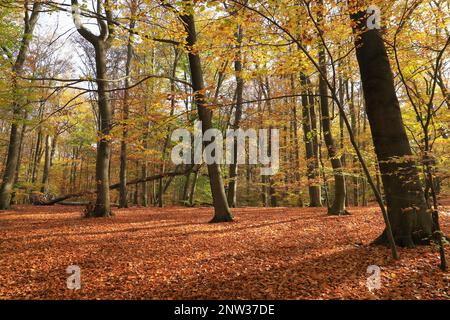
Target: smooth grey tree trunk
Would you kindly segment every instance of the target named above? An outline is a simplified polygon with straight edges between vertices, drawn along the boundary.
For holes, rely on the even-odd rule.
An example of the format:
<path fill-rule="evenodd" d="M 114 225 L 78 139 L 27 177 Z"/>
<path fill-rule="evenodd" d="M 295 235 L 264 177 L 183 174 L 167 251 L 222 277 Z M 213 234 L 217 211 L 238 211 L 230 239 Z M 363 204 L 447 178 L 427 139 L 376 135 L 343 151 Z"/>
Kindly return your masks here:
<path fill-rule="evenodd" d="M 107 77 L 106 62 L 106 48 L 104 43 L 99 42 L 96 47 L 96 58 L 97 80 L 98 102 L 100 121 L 100 140 L 98 144 L 96 163 L 97 198 L 97 199 L 93 214 L 92 215 L 96 217 L 106 217 L 111 215 L 110 198 L 109 186 L 110 182 L 109 172 L 110 166 L 110 157 L 111 149 L 109 137 L 111 128 L 112 112 L 108 97 L 107 90 L 108 86 L 106 81 Z"/>
<path fill-rule="evenodd" d="M 112 215 L 110 201 L 110 194 L 109 190 L 110 178 L 110 160 L 111 150 L 110 137 L 112 121 L 112 110 L 108 96 L 107 67 L 107 52 L 110 47 L 115 34 L 113 18 L 109 1 L 97 2 L 97 13 L 103 14 L 103 9 L 106 19 L 97 19 L 100 34 L 96 36 L 91 31 L 81 24 L 79 10 L 79 5 L 78 0 L 71 0 L 72 5 L 74 22 L 80 35 L 92 44 L 95 50 L 96 81 L 97 87 L 99 119 L 99 128 L 96 161 L 96 179 L 97 197 L 95 205 L 92 211 L 87 213 L 88 216 L 95 217 L 107 217 Z"/>
<path fill-rule="evenodd" d="M 203 133 L 212 128 L 212 117 L 213 113 L 211 109 L 207 107 L 203 93 L 204 89 L 204 84 L 203 75 L 200 58 L 198 54 L 191 51 L 188 53 L 193 89 L 195 93 L 194 98 L 198 110 L 199 118 L 202 122 L 202 131 Z M 220 166 L 221 165 L 215 163 L 207 166 L 209 177 L 215 213 L 211 222 L 228 222 L 233 220 L 233 217 L 229 208 L 224 187 Z M 182 14 L 180 17 L 187 33 L 187 44 L 189 48 L 193 48 L 196 44 L 197 40 L 194 17 L 192 14 Z M 205 142 L 205 146 L 209 145 L 212 142 Z"/>

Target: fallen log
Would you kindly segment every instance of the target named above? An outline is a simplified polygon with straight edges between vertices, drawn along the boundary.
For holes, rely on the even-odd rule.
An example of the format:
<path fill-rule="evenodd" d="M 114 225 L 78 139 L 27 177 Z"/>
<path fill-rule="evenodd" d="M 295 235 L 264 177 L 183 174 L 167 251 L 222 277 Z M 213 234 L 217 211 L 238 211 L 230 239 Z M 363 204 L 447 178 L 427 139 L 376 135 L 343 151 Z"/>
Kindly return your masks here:
<path fill-rule="evenodd" d="M 90 203 L 87 201 L 81 201 L 77 202 L 73 201 L 62 201 L 64 202 L 60 202 L 59 205 L 66 206 L 86 206 Z M 111 206 L 114 206 L 112 203 Z"/>
<path fill-rule="evenodd" d="M 187 174 L 193 170 L 194 166 L 190 166 L 184 170 L 179 172 L 175 171 L 151 176 L 145 178 L 135 179 L 127 182 L 127 186 L 130 185 L 134 185 L 161 179 L 161 178 L 179 176 Z M 98 192 L 95 190 L 87 190 L 79 192 L 65 195 L 57 197 L 49 201 L 39 203 L 38 205 L 45 206 L 50 206 L 64 201 L 69 199 L 81 197 L 83 196 L 96 194 Z M 110 190 L 118 189 L 121 183 L 117 183 L 109 186 Z"/>

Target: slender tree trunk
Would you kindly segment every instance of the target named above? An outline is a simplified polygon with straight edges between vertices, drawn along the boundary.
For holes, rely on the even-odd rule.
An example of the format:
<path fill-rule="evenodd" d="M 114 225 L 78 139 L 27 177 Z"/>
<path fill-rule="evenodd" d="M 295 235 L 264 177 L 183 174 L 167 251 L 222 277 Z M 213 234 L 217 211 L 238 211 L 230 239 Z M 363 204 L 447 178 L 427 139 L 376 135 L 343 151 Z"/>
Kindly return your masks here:
<path fill-rule="evenodd" d="M 38 166 L 40 162 L 41 158 L 42 143 L 42 139 L 43 135 L 42 132 L 42 128 L 40 128 L 37 135 L 37 141 L 34 155 L 32 171 L 32 181 L 30 181 L 34 184 L 36 182 L 37 178 L 37 174 Z"/>
<path fill-rule="evenodd" d="M 354 25 L 354 31 L 359 35 L 356 39 L 356 53 L 360 71 L 369 123 L 382 178 L 386 199 L 388 215 L 392 228 L 392 232 L 396 243 L 401 246 L 411 247 L 420 242 L 425 238 L 430 238 L 432 231 L 432 218 L 427 209 L 422 186 L 415 162 L 411 160 L 412 152 L 403 122 L 400 108 L 395 89 L 392 71 L 381 33 L 377 29 L 366 30 L 367 15 L 365 10 L 351 14 Z M 375 242 L 378 243 L 387 243 L 386 230 Z M 355 4 L 355 0 L 350 3 Z"/>
<path fill-rule="evenodd" d="M 158 197 L 157 195 L 158 203 L 158 207 L 162 208 L 163 206 L 164 208 L 164 195 L 163 188 L 164 190 L 163 183 L 164 182 L 163 178 L 160 178 L 158 184 Z M 164 166 L 161 166 L 161 173 L 164 173 L 165 169 Z"/>
<path fill-rule="evenodd" d="M 261 199 L 263 207 L 269 207 L 269 197 L 267 191 L 267 177 L 265 176 L 261 176 Z"/>
<path fill-rule="evenodd" d="M 291 133 L 291 137 L 293 141 L 294 151 L 294 180 L 297 186 L 300 180 L 300 146 L 298 134 L 299 123 L 298 118 L 297 97 L 293 97 L 291 102 L 292 104 L 292 110 Z M 295 76 L 291 74 L 290 81 L 291 91 L 294 96 L 296 93 L 295 80 Z M 301 191 L 296 187 L 295 192 L 299 192 L 297 203 L 299 206 L 303 206 L 302 195 Z"/>
<path fill-rule="evenodd" d="M 318 136 L 317 121 L 315 97 L 314 97 L 312 89 L 308 89 L 309 99 L 308 97 L 309 103 L 309 114 L 311 129 L 311 138 L 314 156 L 313 160 L 314 166 L 314 175 L 316 179 L 320 180 L 320 172 L 321 164 L 319 160 L 319 145 Z M 316 204 L 320 207 L 323 206 L 322 201 L 321 188 L 318 182 L 317 193 L 317 200 Z M 311 83 L 308 78 L 308 84 L 310 85 Z"/>
<path fill-rule="evenodd" d="M 310 109 L 315 107 L 313 103 L 311 106 L 311 101 L 308 97 L 307 93 L 308 91 L 307 87 L 308 83 L 306 76 L 302 74 L 301 77 L 302 85 L 304 92 L 302 96 L 302 105 L 303 127 L 304 139 L 305 143 L 306 159 L 308 182 L 309 196 L 310 200 L 309 205 L 311 207 L 322 207 L 321 198 L 320 185 L 318 185 L 318 180 L 316 164 L 316 155 L 314 151 L 315 146 L 313 136 L 314 134 L 312 130 Z"/>
<path fill-rule="evenodd" d="M 240 128 L 240 122 L 242 117 L 243 99 L 244 81 L 241 76 L 242 70 L 242 62 L 241 47 L 243 35 L 242 29 L 239 25 L 236 33 L 237 47 L 237 52 L 234 64 L 236 77 L 236 101 L 235 116 L 233 125 L 233 129 L 236 130 Z M 233 143 L 233 162 L 229 168 L 229 179 L 230 179 L 228 187 L 228 202 L 231 207 L 237 207 L 237 202 L 238 166 L 237 162 L 238 158 L 237 152 L 238 150 L 238 142 L 236 137 Z"/>
<path fill-rule="evenodd" d="M 189 197 L 189 204 L 190 206 L 194 206 L 195 202 L 195 193 L 198 180 L 198 178 L 199 172 L 201 167 L 199 166 L 197 170 L 194 173 L 194 175 L 192 183 L 190 190 Z"/>
<path fill-rule="evenodd" d="M 148 197 L 149 193 L 149 186 L 147 182 L 144 182 L 141 187 L 142 188 L 141 193 L 141 204 L 144 208 L 149 206 L 149 201 Z M 144 126 L 143 142 L 142 140 L 144 150 L 148 150 L 149 146 L 149 129 L 150 125 L 149 121 L 145 121 Z M 148 164 L 147 157 L 145 156 L 142 162 L 141 169 L 141 177 L 143 178 L 147 177 L 148 173 Z M 144 105 L 144 114 L 147 114 L 148 110 L 146 105 Z"/>
<path fill-rule="evenodd" d="M 267 192 L 268 190 L 268 199 L 266 197 L 267 205 L 273 207 L 278 207 L 276 193 L 273 176 L 267 176 L 264 180 L 268 182 Z M 269 118 L 271 118 L 272 114 L 272 105 L 271 96 L 272 98 L 270 82 L 268 77 L 266 77 L 264 85 L 262 82 L 262 91 L 265 92 L 265 96 L 267 100 L 267 106 Z M 272 137 L 271 132 L 273 128 L 271 123 L 269 126 L 268 155 L 271 156 L 272 154 Z M 266 90 L 263 89 L 265 85 Z"/>
<path fill-rule="evenodd" d="M 23 143 L 25 135 L 26 126 L 25 122 L 22 126 L 20 135 L 19 150 L 18 158 L 15 175 L 15 180 L 16 182 L 19 181 L 19 178 L 21 166 L 21 162 L 23 150 Z M 25 120 L 27 118 L 26 114 L 25 116 Z"/>
<path fill-rule="evenodd" d="M 75 162 L 76 156 L 76 152 L 74 147 L 72 147 L 72 151 L 70 157 L 70 166 L 69 179 L 69 183 L 70 187 L 69 188 L 70 192 L 74 192 L 75 191 L 74 184 L 73 180 L 74 180 Z"/>
<path fill-rule="evenodd" d="M 190 185 L 191 172 L 190 172 L 186 174 L 185 179 L 184 185 L 183 188 L 183 192 L 181 201 L 183 205 L 186 205 L 188 198 L 189 187 Z"/>
<path fill-rule="evenodd" d="M 343 169 L 341 160 L 338 156 L 337 148 L 332 135 L 331 120 L 329 112 L 328 95 L 328 88 L 325 79 L 321 76 L 319 81 L 320 99 L 320 104 L 322 116 L 322 125 L 324 140 L 328 153 L 328 158 L 330 159 L 333 170 L 334 178 L 334 200 L 328 212 L 331 215 L 338 215 L 347 214 L 345 207 L 345 200 L 346 192 L 345 179 L 343 173 Z M 319 60 L 321 71 L 324 76 L 327 74 L 326 59 L 324 48 L 319 53 Z"/>
<path fill-rule="evenodd" d="M 56 151 L 58 136 L 60 135 L 56 134 L 55 134 L 52 140 L 50 156 L 50 165 L 52 168 L 53 164 L 54 158 Z"/>
<path fill-rule="evenodd" d="M 319 78 L 320 105 L 321 109 L 321 118 L 324 140 L 328 153 L 328 158 L 330 159 L 333 170 L 334 180 L 334 200 L 332 205 L 328 207 L 328 214 L 333 215 L 349 214 L 345 209 L 346 187 L 342 162 L 338 155 L 337 148 L 332 134 L 331 119 L 329 111 L 329 104 L 328 95 L 329 95 L 327 83 L 327 66 L 325 44 L 321 43 L 319 46 L 319 66 L 321 74 Z M 318 11 L 318 21 L 319 25 L 322 24 L 323 18 L 323 14 L 322 9 Z M 323 36 L 324 31 L 319 27 L 319 35 Z M 323 1 L 321 0 L 319 4 L 323 5 Z"/>
<path fill-rule="evenodd" d="M 78 156 L 80 156 L 80 165 L 78 177 L 78 181 L 77 188 L 78 190 L 82 190 L 82 186 L 83 176 L 84 171 L 87 164 L 87 159 L 84 159 L 82 154 Z M 79 154 L 80 154 L 82 149 L 80 145 L 79 151 L 80 149 Z"/>
<path fill-rule="evenodd" d="M 176 103 L 175 90 L 176 90 L 174 78 L 176 77 L 176 73 L 178 65 L 179 57 L 179 49 L 175 47 L 174 54 L 174 58 L 171 75 L 172 79 L 170 84 L 171 94 L 171 105 L 169 117 L 173 117 L 175 110 Z M 168 146 L 169 147 L 171 126 L 168 126 L 168 134 L 166 135 L 162 151 L 162 157 L 161 161 L 162 161 L 160 170 L 162 175 L 166 169 L 166 154 Z M 161 209 L 164 205 L 164 200 L 163 196 L 167 188 L 164 184 L 164 179 L 160 179 L 159 183 L 158 196 L 158 204 Z M 172 182 L 170 180 L 169 184 Z"/>
<path fill-rule="evenodd" d="M 148 184 L 149 183 L 145 182 L 143 184 L 142 182 L 141 199 L 141 205 L 144 207 L 148 207 L 149 203 L 148 202 L 148 195 L 149 191 L 148 188 Z M 141 171 L 141 175 L 142 177 L 146 177 L 148 174 L 148 166 L 146 161 L 144 159 L 144 163 L 142 164 Z"/>
<path fill-rule="evenodd" d="M 26 175 L 26 182 L 30 182 L 31 184 L 31 178 L 33 163 L 32 159 L 34 159 L 35 145 L 35 143 L 34 138 L 29 149 L 28 156 L 27 166 Z M 16 169 L 17 171 L 17 168 Z"/>
<path fill-rule="evenodd" d="M 344 130 L 344 118 L 342 114 L 338 110 L 339 116 L 339 127 L 340 131 L 339 144 L 339 149 L 342 154 L 341 155 L 342 173 L 344 178 L 345 190 L 345 207 L 349 207 L 349 195 L 347 191 L 348 189 L 347 183 L 349 183 L 345 177 L 345 169 L 347 166 L 347 159 L 346 154 L 344 148 L 344 141 L 345 137 Z M 344 106 L 345 102 L 344 86 L 344 82 L 341 74 L 338 82 L 339 84 L 338 97 L 341 106 Z"/>
<path fill-rule="evenodd" d="M 50 145 L 50 135 L 47 134 L 46 138 L 45 139 L 45 157 L 43 174 L 41 192 L 46 195 L 49 191 L 49 183 L 50 163 L 50 158 L 51 154 Z"/>
<path fill-rule="evenodd" d="M 354 88 L 353 83 L 347 80 L 347 97 L 348 95 L 351 123 L 352 129 L 357 140 L 359 139 L 357 123 L 356 112 L 354 102 Z M 356 154 L 353 158 L 353 204 L 355 207 L 359 206 L 359 162 Z"/>
<path fill-rule="evenodd" d="M 127 47 L 127 56 L 125 76 L 125 88 L 123 102 L 123 127 L 121 144 L 120 159 L 120 177 L 119 200 L 119 208 L 128 208 L 127 185 L 127 144 L 128 130 L 129 108 L 129 95 L 130 97 L 129 89 L 131 82 L 131 70 L 133 58 L 133 54 L 132 33 L 135 27 L 135 21 L 134 17 L 136 9 L 135 1 L 133 1 L 131 5 L 131 19 L 129 25 L 129 33 Z"/>
<path fill-rule="evenodd" d="M 323 161 L 322 144 L 323 136 L 323 132 L 322 121 L 319 121 L 319 128 L 317 136 L 317 158 L 319 163 L 321 176 L 323 183 L 324 198 L 327 208 L 330 208 L 330 203 L 329 190 L 328 183 L 325 171 L 325 166 Z M 321 108 L 319 108 L 319 119 L 322 119 Z"/>
<path fill-rule="evenodd" d="M 203 74 L 199 55 L 190 50 L 189 55 L 189 62 L 193 89 L 195 93 L 194 99 L 196 103 L 200 120 L 202 121 L 202 131 L 203 133 L 212 128 L 212 118 L 213 114 L 211 109 L 207 107 L 203 92 L 204 88 Z M 225 222 L 232 221 L 233 219 L 227 200 L 222 179 L 220 165 L 216 163 L 207 165 L 214 207 L 215 211 L 214 216 L 211 222 Z M 187 34 L 187 45 L 191 48 L 195 46 L 197 40 L 197 36 L 193 14 L 184 14 L 180 16 L 184 24 Z M 212 142 L 205 142 L 205 147 L 211 143 Z"/>

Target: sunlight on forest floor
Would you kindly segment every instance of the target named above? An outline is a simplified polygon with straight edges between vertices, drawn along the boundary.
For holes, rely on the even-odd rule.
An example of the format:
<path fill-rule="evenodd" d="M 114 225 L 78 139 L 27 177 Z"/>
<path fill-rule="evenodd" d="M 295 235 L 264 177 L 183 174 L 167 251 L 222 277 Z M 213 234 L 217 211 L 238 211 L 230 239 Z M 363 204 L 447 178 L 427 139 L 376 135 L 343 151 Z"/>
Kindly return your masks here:
<path fill-rule="evenodd" d="M 224 224 L 207 224 L 213 213 L 211 208 L 136 208 L 117 210 L 115 218 L 85 219 L 81 217 L 82 208 L 57 206 L 51 207 L 19 206 L 16 210 L 0 213 L 0 299 L 22 298 L 35 299 L 267 299 L 450 299 L 450 274 L 441 272 L 438 267 L 439 255 L 429 247 L 421 247 L 416 250 L 400 249 L 401 261 L 393 262 L 388 248 L 367 246 L 383 229 L 382 217 L 377 208 L 350 208 L 352 216 L 330 217 L 325 214 L 326 209 L 262 208 L 234 209 L 236 222 Z M 66 288 L 66 267 L 77 264 L 81 269 L 81 290 L 71 291 Z M 381 289 L 370 293 L 366 286 L 368 265 L 381 266 Z M 450 216 L 441 216 L 442 229 L 450 234 Z M 450 246 L 445 250 L 450 259 Z"/>

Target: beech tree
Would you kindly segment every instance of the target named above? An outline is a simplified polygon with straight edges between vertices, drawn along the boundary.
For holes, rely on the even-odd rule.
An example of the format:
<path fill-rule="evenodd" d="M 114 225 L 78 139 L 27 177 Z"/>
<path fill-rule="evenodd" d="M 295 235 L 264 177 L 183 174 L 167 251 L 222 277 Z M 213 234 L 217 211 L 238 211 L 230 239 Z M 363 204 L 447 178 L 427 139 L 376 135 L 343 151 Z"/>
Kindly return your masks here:
<path fill-rule="evenodd" d="M 96 81 L 97 87 L 99 119 L 100 128 L 97 147 L 96 170 L 97 197 L 95 206 L 92 211 L 87 214 L 94 217 L 106 217 L 111 215 L 110 194 L 109 190 L 110 180 L 110 154 L 111 156 L 110 135 L 112 122 L 112 110 L 108 95 L 108 86 L 106 62 L 107 52 L 114 37 L 115 30 L 112 12 L 111 4 L 109 0 L 101 1 L 97 1 L 96 15 L 96 19 L 100 34 L 96 35 L 85 26 L 83 24 L 81 20 L 82 12 L 78 0 L 72 0 L 72 12 L 75 24 L 80 35 L 94 47 L 95 51 Z"/>
<path fill-rule="evenodd" d="M 309 206 L 312 207 L 322 207 L 321 188 L 318 181 L 319 177 L 318 170 L 319 170 L 317 130 L 316 125 L 316 119 L 314 99 L 315 98 L 308 94 L 310 85 L 307 78 L 304 74 L 300 74 L 301 82 L 304 91 L 301 98 L 302 102 L 302 122 L 304 135 L 305 153 L 307 168 L 308 183 L 309 199 L 310 197 Z"/>
<path fill-rule="evenodd" d="M 326 63 L 326 56 L 325 49 L 321 49 L 319 52 L 319 63 L 321 74 L 319 81 L 320 102 L 322 127 L 325 145 L 326 145 L 328 154 L 333 170 L 334 178 L 334 197 L 333 204 L 329 206 L 328 213 L 331 215 L 336 215 L 347 214 L 345 207 L 346 187 L 342 163 L 337 151 L 338 151 L 337 146 L 333 137 L 331 126 L 331 117 L 329 109 L 328 89 L 326 81 L 327 70 Z"/>
<path fill-rule="evenodd" d="M 236 74 L 236 106 L 235 110 L 234 121 L 232 127 L 234 130 L 238 130 L 240 127 L 240 122 L 242 117 L 243 107 L 243 101 L 244 81 L 241 74 L 243 69 L 243 65 L 241 49 L 243 33 L 242 26 L 238 25 L 237 27 L 236 34 L 237 49 L 236 56 L 234 63 L 234 67 Z M 233 148 L 233 162 L 230 166 L 229 171 L 229 177 L 230 181 L 228 187 L 228 202 L 231 207 L 236 207 L 237 203 L 237 196 L 238 174 L 238 163 L 237 165 L 238 153 L 237 155 L 238 148 L 237 143 L 238 145 L 237 139 L 234 139 Z"/>
<path fill-rule="evenodd" d="M 185 1 L 185 11 L 180 16 L 187 34 L 186 42 L 188 47 L 189 64 L 191 73 L 192 85 L 194 92 L 194 100 L 196 104 L 199 118 L 202 122 L 202 131 L 203 133 L 212 128 L 212 121 L 213 111 L 207 107 L 204 94 L 205 89 L 202 69 L 200 57 L 198 52 L 194 51 L 197 43 L 197 35 L 193 11 L 193 7 L 191 2 Z M 219 164 L 215 163 L 207 165 L 215 213 L 211 222 L 225 222 L 232 221 L 233 217 L 229 208 Z M 214 141 L 204 142 L 205 147 Z"/>
<path fill-rule="evenodd" d="M 415 161 L 412 158 L 412 152 L 404 125 L 394 84 L 393 75 L 381 32 L 376 28 L 369 29 L 367 22 L 367 10 L 361 9 L 361 3 L 351 2 L 355 12 L 351 15 L 356 35 L 355 46 L 361 77 L 366 105 L 366 109 L 384 188 L 388 213 L 395 241 L 398 245 L 411 247 L 430 237 L 432 230 L 432 220 L 431 215 L 427 208 L 421 183 Z M 386 230 L 375 242 L 380 243 L 387 243 Z"/>

